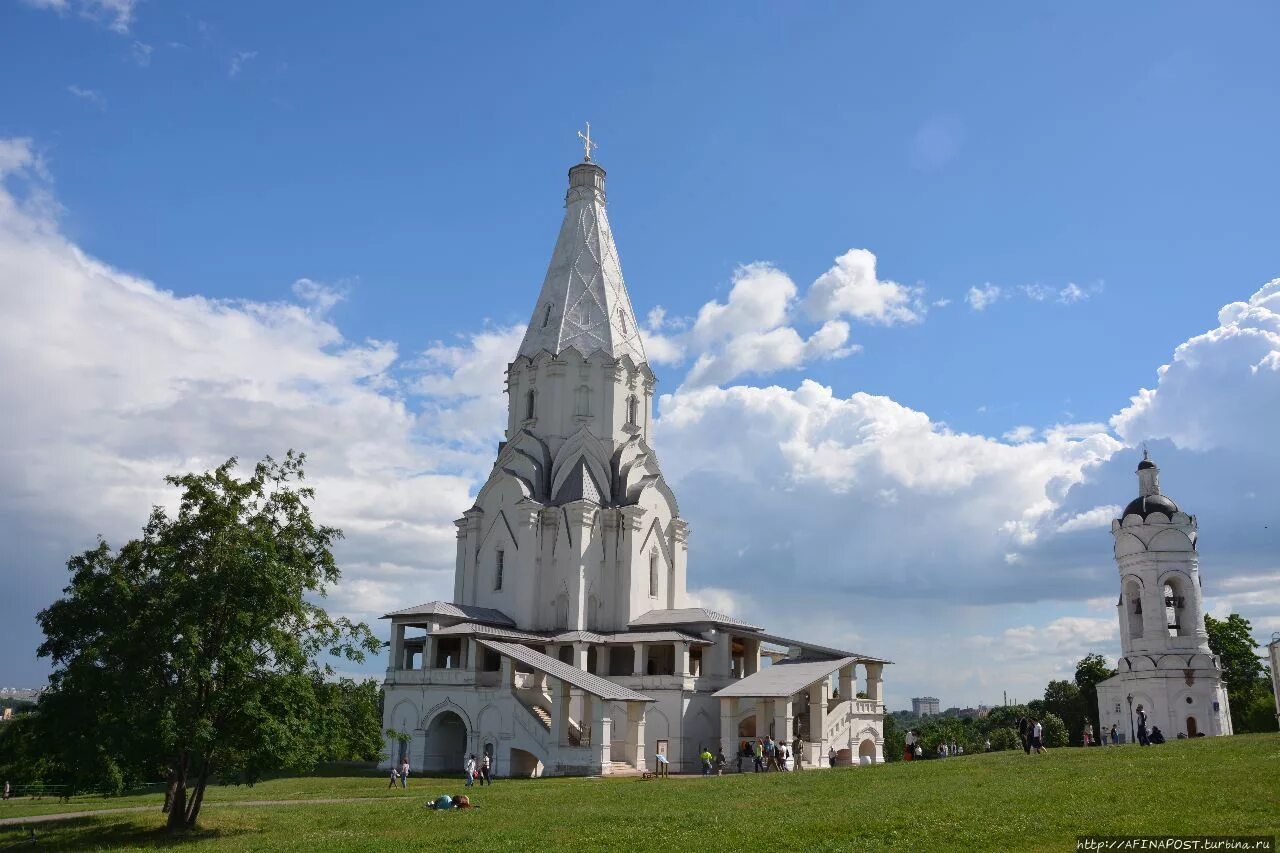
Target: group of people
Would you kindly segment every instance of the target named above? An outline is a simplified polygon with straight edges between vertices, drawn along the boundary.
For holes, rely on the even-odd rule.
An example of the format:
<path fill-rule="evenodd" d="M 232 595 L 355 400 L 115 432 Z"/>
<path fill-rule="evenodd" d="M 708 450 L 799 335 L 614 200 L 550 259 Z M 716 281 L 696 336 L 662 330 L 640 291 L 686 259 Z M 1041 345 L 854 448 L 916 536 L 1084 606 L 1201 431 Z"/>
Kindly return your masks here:
<path fill-rule="evenodd" d="M 398 785 L 403 788 L 407 788 L 407 783 L 410 773 L 410 765 L 407 757 L 403 757 L 398 765 L 393 764 L 390 770 L 389 787 L 393 788 Z"/>
<path fill-rule="evenodd" d="M 465 780 L 465 786 L 469 787 L 477 782 L 482 786 L 486 784 L 492 785 L 491 768 L 491 756 L 487 751 L 479 758 L 474 754 L 470 754 L 464 764 Z"/>
<path fill-rule="evenodd" d="M 1026 754 L 1037 753 L 1047 753 L 1048 751 L 1043 742 L 1044 731 L 1043 724 L 1039 719 L 1023 716 L 1018 719 L 1018 734 L 1023 747 Z"/>
<path fill-rule="evenodd" d="M 904 736 L 904 744 L 903 761 L 921 760 L 925 757 L 919 730 L 908 730 Z M 936 749 L 936 757 L 943 758 L 965 755 L 964 746 L 953 740 L 949 742 L 944 741 L 939 743 Z M 986 749 L 990 752 L 990 742 L 989 739 L 986 743 Z"/>

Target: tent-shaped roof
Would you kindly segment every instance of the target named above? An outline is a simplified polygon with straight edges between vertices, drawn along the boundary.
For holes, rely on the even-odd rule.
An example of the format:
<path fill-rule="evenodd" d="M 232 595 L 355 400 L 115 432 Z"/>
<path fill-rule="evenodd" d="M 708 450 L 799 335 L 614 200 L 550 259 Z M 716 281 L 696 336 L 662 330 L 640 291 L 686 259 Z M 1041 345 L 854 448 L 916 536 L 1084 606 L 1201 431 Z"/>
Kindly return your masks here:
<path fill-rule="evenodd" d="M 515 627 L 516 623 L 500 610 L 470 605 L 460 605 L 448 602 L 434 601 L 385 614 L 381 619 L 414 616 L 442 616 L 507 627 Z"/>

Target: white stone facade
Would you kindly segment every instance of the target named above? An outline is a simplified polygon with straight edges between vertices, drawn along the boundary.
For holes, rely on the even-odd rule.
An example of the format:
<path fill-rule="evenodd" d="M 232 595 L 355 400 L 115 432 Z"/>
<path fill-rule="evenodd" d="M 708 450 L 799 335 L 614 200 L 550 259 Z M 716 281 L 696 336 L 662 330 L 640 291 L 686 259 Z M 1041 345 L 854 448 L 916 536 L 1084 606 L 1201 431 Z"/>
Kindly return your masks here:
<path fill-rule="evenodd" d="M 1137 711 L 1140 706 L 1147 715 L 1149 728 L 1159 727 L 1165 737 L 1232 734 L 1229 706 L 1219 660 L 1210 651 L 1204 619 L 1198 557 L 1198 525 L 1195 517 L 1187 514 L 1159 490 L 1159 469 L 1145 456 L 1138 469 L 1139 495 L 1111 525 L 1121 590 L 1117 605 L 1122 648 L 1117 675 L 1098 684 L 1099 719 L 1105 732 L 1114 724 L 1124 740 L 1131 741 L 1137 732 Z"/>
<path fill-rule="evenodd" d="M 403 750 L 415 771 L 461 771 L 465 754 L 490 752 L 496 775 L 643 772 L 662 750 L 676 771 L 695 769 L 700 750 L 723 748 L 733 767 L 738 740 L 770 733 L 800 747 L 801 760 L 818 765 L 833 747 L 846 763 L 883 761 L 883 659 L 779 637 L 720 613 L 688 606 L 686 591 L 688 529 L 649 442 L 655 378 L 647 363 L 605 210 L 604 170 L 589 162 L 571 168 L 565 217 L 527 333 L 507 373 L 508 427 L 489 478 L 458 522 L 453 602 L 432 602 L 387 614 L 392 624 L 391 656 L 384 686 L 384 728 L 408 736 Z M 388 735 L 388 756 L 399 759 L 402 743 Z"/>

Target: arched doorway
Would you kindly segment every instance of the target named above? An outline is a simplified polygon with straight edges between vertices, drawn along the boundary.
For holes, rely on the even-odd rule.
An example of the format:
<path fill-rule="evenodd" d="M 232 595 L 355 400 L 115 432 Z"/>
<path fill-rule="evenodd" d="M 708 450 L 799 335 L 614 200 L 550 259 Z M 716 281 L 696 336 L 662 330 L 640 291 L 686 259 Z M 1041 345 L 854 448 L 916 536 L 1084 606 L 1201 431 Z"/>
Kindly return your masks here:
<path fill-rule="evenodd" d="M 876 760 L 876 745 L 874 740 L 866 739 L 860 743 L 859 750 L 859 764 L 874 764 Z"/>
<path fill-rule="evenodd" d="M 513 747 L 510 751 L 510 775 L 514 777 L 535 778 L 541 776 L 543 769 L 542 763 L 531 752 Z"/>
<path fill-rule="evenodd" d="M 1193 716 L 1188 716 L 1186 723 L 1186 733 L 1189 738 L 1197 737 L 1198 733 L 1198 726 L 1196 718 Z"/>
<path fill-rule="evenodd" d="M 465 759 L 468 735 L 465 723 L 459 715 L 452 711 L 443 711 L 432 720 L 425 733 L 425 744 L 424 767 L 425 771 L 455 771 L 462 767 Z"/>

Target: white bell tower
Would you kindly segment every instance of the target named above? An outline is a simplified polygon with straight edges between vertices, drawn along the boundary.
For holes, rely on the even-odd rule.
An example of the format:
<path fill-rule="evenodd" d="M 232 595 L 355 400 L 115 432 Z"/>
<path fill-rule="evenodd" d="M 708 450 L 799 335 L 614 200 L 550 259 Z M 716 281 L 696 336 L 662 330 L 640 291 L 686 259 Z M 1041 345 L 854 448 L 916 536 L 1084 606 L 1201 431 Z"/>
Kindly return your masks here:
<path fill-rule="evenodd" d="M 1136 725 L 1132 720 L 1141 706 L 1152 728 L 1158 726 L 1165 737 L 1231 734 L 1232 728 L 1219 661 L 1210 650 L 1204 620 L 1196 518 L 1182 511 L 1173 500 L 1160 492 L 1159 469 L 1145 451 L 1137 469 L 1139 494 L 1111 524 L 1121 592 L 1117 603 L 1122 653 L 1117 662 L 1118 676 L 1099 684 L 1099 710 L 1104 729 L 1115 723 L 1125 738 L 1131 738 Z"/>

